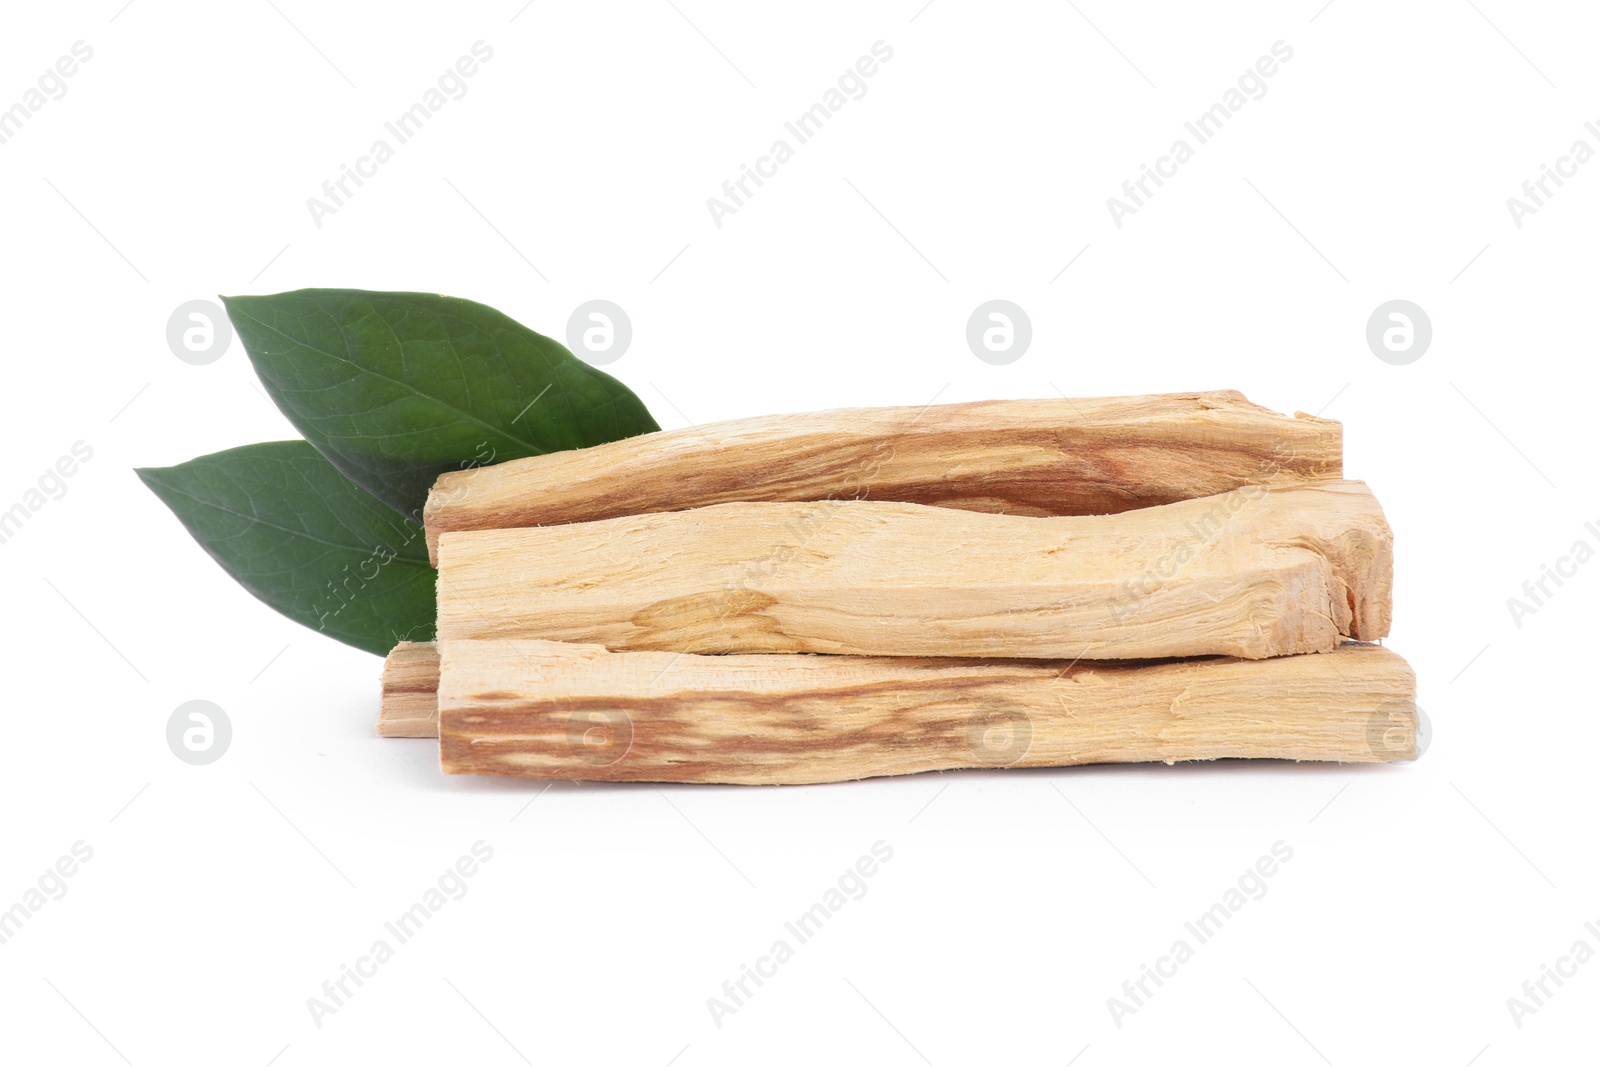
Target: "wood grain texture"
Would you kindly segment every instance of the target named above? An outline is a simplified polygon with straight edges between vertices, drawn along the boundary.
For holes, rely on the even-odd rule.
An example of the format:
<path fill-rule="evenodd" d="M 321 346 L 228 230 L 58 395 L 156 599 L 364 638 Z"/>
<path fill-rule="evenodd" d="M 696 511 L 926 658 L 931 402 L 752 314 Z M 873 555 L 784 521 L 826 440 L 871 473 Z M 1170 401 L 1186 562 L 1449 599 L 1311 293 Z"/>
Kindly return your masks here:
<path fill-rule="evenodd" d="M 547 525 L 685 509 L 723 502 L 875 499 L 1020 515 L 1107 514 L 1225 492 L 1240 485 L 1342 477 L 1342 436 L 1339 422 L 1299 414 L 1291 418 L 1251 403 L 1236 390 L 1133 397 L 994 401 L 914 408 L 853 409 L 755 418 L 654 433 L 607 444 L 443 474 L 425 504 L 425 525 L 430 557 L 437 563 L 438 537 L 445 531 Z"/>
<path fill-rule="evenodd" d="M 376 732 L 385 737 L 415 737 L 429 738 L 437 736 L 437 694 L 440 664 L 436 646 L 430 642 L 402 642 L 395 647 L 385 659 L 381 682 L 380 714 Z"/>
<path fill-rule="evenodd" d="M 1418 737 L 1414 674 L 1402 658 L 1379 646 L 1346 644 L 1333 653 L 1250 661 L 1228 658 L 1109 664 L 810 656 L 708 656 L 608 651 L 600 647 L 537 641 L 442 641 L 439 716 L 441 766 L 445 772 L 585 780 L 797 785 L 968 767 L 1026 767 L 1235 758 L 1378 762 L 1416 758 Z"/>
<path fill-rule="evenodd" d="M 438 635 L 441 639 L 526 638 L 598 643 L 614 650 L 1119 659 L 1219 654 L 1254 658 L 1333 650 L 1344 637 L 1373 641 L 1388 634 L 1393 539 L 1376 500 L 1360 482 L 1322 482 L 1287 487 L 1244 486 L 1227 494 L 1107 516 L 1033 518 L 886 502 L 742 503 L 552 527 L 448 533 L 441 540 Z"/>

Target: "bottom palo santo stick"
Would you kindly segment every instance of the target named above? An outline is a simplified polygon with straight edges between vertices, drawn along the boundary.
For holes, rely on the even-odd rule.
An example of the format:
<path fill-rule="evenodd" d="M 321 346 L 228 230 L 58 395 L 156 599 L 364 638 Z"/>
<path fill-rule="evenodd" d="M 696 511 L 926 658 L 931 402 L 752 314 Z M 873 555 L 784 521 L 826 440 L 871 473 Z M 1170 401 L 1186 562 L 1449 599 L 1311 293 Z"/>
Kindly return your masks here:
<path fill-rule="evenodd" d="M 442 641 L 438 706 L 441 765 L 446 772 L 586 780 L 799 785 L 965 767 L 1046 767 L 1082 764 L 1246 758 L 1378 762 L 1416 758 L 1415 675 L 1401 657 L 1377 645 L 1346 644 L 1334 652 L 1251 661 L 1231 658 L 1115 663 L 792 655 L 706 655 L 608 651 L 600 646 L 528 640 Z"/>
<path fill-rule="evenodd" d="M 377 730 L 383 737 L 438 737 L 438 716 L 437 693 L 439 678 L 439 656 L 434 643 L 402 642 L 386 658 L 382 674 L 380 712 Z"/>

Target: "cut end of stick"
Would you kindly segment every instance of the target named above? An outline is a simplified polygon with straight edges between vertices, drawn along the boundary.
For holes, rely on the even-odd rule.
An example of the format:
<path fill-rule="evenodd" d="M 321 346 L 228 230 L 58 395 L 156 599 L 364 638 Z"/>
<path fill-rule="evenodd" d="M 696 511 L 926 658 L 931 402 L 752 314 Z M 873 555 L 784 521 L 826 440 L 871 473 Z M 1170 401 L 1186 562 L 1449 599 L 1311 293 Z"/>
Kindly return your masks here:
<path fill-rule="evenodd" d="M 383 737 L 433 738 L 438 736 L 438 711 L 437 694 L 440 672 L 440 659 L 436 645 L 430 642 L 403 642 L 395 647 L 386 658 L 382 674 L 380 709 L 377 731 Z"/>

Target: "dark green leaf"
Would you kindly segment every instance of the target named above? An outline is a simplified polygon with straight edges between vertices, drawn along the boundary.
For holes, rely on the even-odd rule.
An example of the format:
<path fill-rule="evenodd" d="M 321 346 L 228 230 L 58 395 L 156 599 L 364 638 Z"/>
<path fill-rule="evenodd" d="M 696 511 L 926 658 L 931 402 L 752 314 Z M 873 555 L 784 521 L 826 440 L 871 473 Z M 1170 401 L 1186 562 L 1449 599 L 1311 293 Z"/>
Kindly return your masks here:
<path fill-rule="evenodd" d="M 346 479 L 306 441 L 255 444 L 201 457 L 173 467 L 137 469 L 138 476 L 174 513 L 205 550 L 240 584 L 279 613 L 336 639 L 378 655 L 385 655 L 399 640 L 432 640 L 436 618 L 435 571 L 429 566 L 422 528 L 399 516 Z"/>
<path fill-rule="evenodd" d="M 300 432 L 353 481 L 404 515 L 416 517 L 436 476 L 446 470 L 595 445 L 659 429 L 641 401 L 621 383 L 575 358 L 564 346 L 525 327 L 492 308 L 463 299 L 424 294 L 315 289 L 274 295 L 223 298 L 231 319 L 268 393 Z"/>

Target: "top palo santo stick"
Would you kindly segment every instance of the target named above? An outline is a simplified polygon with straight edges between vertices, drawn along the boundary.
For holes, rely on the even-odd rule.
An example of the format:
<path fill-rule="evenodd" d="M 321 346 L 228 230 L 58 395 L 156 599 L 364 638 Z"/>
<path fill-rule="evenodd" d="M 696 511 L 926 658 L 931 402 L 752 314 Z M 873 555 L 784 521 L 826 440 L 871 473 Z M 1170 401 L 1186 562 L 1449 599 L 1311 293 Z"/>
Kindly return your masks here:
<path fill-rule="evenodd" d="M 746 419 L 648 434 L 590 448 L 553 453 L 439 476 L 425 507 L 426 540 L 434 564 L 442 532 L 549 525 L 686 509 L 733 501 L 803 502 L 851 498 L 927 504 L 974 511 L 1038 516 L 1108 514 L 1221 493 L 1245 484 L 1290 482 L 1342 477 L 1342 428 L 1338 422 L 1300 414 L 1290 418 L 1254 404 L 1235 390 L 1132 397 L 996 401 L 922 407 L 852 409 Z"/>

